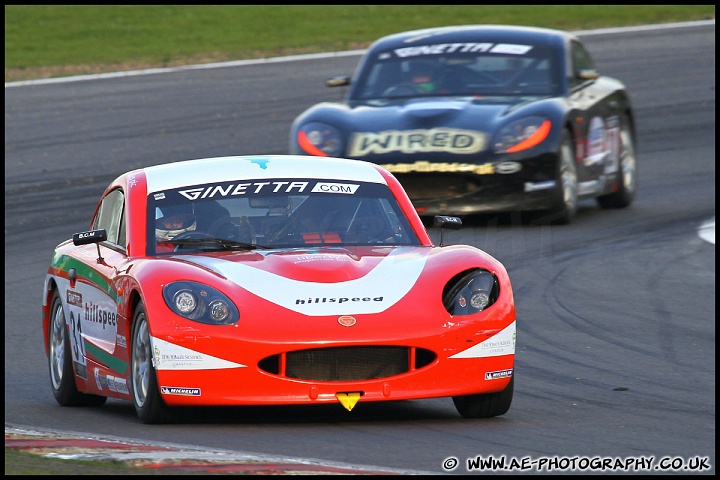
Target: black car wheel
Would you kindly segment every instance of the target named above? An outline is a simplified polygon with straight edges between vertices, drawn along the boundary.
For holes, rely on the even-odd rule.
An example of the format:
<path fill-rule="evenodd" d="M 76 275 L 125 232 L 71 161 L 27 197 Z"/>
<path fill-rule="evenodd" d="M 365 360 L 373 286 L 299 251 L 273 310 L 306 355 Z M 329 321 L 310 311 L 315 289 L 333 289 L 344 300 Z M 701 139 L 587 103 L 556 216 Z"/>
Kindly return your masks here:
<path fill-rule="evenodd" d="M 633 201 L 637 187 L 637 166 L 633 135 L 628 117 L 623 117 L 620 132 L 621 148 L 616 182 L 619 187 L 612 193 L 598 197 L 597 202 L 601 208 L 623 208 L 629 206 Z"/>
<path fill-rule="evenodd" d="M 505 389 L 496 393 L 461 396 L 457 396 L 453 397 L 454 404 L 459 414 L 465 418 L 488 418 L 502 415 L 508 412 L 511 405 L 514 391 L 514 375 Z"/>
<path fill-rule="evenodd" d="M 155 369 L 153 365 L 153 354 L 146 312 L 141 302 L 135 309 L 132 332 L 131 369 L 131 375 L 130 380 L 134 406 L 138 416 L 144 423 L 150 424 L 167 423 L 170 419 L 170 414 L 160 394 Z"/>
<path fill-rule="evenodd" d="M 78 390 L 75 382 L 72 355 L 68 332 L 68 328 L 59 292 L 56 289 L 53 293 L 50 313 L 49 332 L 49 343 L 48 360 L 52 391 L 57 402 L 63 406 L 100 406 L 106 402 L 107 397 L 91 394 L 84 394 Z"/>

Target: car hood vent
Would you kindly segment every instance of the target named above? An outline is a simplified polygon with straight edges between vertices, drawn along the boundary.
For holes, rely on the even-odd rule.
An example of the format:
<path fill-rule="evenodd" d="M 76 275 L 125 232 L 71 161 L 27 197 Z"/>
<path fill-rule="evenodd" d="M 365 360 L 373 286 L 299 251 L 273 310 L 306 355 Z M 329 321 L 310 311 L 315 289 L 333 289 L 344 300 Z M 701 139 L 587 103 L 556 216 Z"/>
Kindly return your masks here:
<path fill-rule="evenodd" d="M 403 109 L 408 116 L 423 119 L 450 116 L 458 113 L 467 107 L 467 103 L 454 101 L 440 102 L 435 101 L 431 102 L 422 101 L 417 103 L 408 103 Z"/>

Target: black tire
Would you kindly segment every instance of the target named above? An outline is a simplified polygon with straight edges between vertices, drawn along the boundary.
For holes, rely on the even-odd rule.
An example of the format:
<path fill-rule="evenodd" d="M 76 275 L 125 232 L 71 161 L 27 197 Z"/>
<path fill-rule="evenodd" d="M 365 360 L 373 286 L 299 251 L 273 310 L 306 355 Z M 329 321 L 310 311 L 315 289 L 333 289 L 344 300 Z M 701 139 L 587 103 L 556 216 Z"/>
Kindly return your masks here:
<path fill-rule="evenodd" d="M 489 418 L 506 414 L 510 407 L 512 402 L 514 387 L 514 375 L 505 389 L 499 392 L 487 394 L 482 394 L 452 397 L 455 406 L 459 414 L 465 418 Z"/>
<path fill-rule="evenodd" d="M 621 119 L 620 134 L 620 143 L 619 162 L 616 180 L 617 181 L 618 189 L 611 193 L 597 198 L 598 205 L 602 208 L 625 208 L 631 204 L 637 190 L 637 165 L 634 142 L 634 135 L 628 118 L 625 116 Z"/>
<path fill-rule="evenodd" d="M 575 146 L 574 141 L 569 131 L 565 129 L 562 133 L 560 148 L 558 154 L 558 163 L 556 173 L 556 180 L 557 184 L 556 193 L 555 206 L 550 209 L 548 221 L 551 223 L 563 225 L 570 223 L 577 213 L 578 193 L 577 171 L 575 161 Z"/>
<path fill-rule="evenodd" d="M 52 297 L 49 326 L 49 339 L 48 362 L 52 392 L 58 404 L 69 407 L 82 406 L 101 406 L 107 401 L 107 397 L 98 395 L 81 393 L 77 388 L 75 381 L 71 348 L 68 331 L 68 327 L 59 292 L 55 290 Z"/>
<path fill-rule="evenodd" d="M 130 385 L 135 409 L 139 418 L 146 424 L 159 424 L 171 422 L 170 411 L 161 397 L 155 369 L 153 365 L 153 354 L 146 312 L 143 303 L 138 303 L 133 318 L 131 349 L 131 366 Z"/>

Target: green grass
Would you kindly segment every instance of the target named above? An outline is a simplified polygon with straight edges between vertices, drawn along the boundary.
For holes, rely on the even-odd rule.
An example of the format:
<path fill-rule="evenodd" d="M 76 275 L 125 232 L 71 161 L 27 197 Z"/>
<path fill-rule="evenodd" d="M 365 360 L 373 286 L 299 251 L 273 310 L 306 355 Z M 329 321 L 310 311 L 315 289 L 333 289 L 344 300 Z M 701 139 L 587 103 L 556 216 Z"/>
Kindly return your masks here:
<path fill-rule="evenodd" d="M 241 5 L 175 6 L 147 5 L 85 5 L 73 6 L 25 5 L 5 5 L 5 81 L 12 80 L 155 66 L 163 66 L 253 58 L 292 54 L 365 48 L 371 41 L 389 33 L 432 26 L 474 23 L 501 23 L 550 27 L 570 30 L 706 19 L 715 17 L 715 5 L 626 5 L 622 6 L 580 5 L 567 6 L 555 5 L 528 6 L 520 5 L 419 5 L 413 6 L 387 5 Z"/>
<path fill-rule="evenodd" d="M 73 6 L 5 5 L 5 81 L 117 70 L 140 66 L 160 66 L 275 56 L 279 55 L 365 48 L 369 43 L 383 35 L 410 29 L 442 25 L 477 23 L 495 23 L 539 26 L 573 30 L 697 20 L 715 18 L 715 5 L 697 5 L 601 6 L 597 5 L 487 6 L 426 5 L 412 6 L 383 5 L 277 6 L 166 6 L 144 5 L 122 6 Z M 39 455 L 5 449 L 5 475 L 150 474 L 178 474 L 170 470 L 151 471 L 103 462 L 87 462 L 50 459 Z"/>

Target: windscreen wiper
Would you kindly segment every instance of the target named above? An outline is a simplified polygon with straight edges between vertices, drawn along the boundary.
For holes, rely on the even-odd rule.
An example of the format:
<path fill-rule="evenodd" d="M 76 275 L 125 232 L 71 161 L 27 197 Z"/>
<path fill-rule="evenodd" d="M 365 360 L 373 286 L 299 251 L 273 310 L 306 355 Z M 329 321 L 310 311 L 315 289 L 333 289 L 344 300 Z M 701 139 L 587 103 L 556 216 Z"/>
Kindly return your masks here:
<path fill-rule="evenodd" d="M 173 239 L 169 242 L 179 247 L 188 246 L 221 248 L 227 250 L 242 249 L 240 250 L 270 249 L 271 247 L 251 243 L 241 242 L 229 239 L 215 238 L 207 237 L 209 238 L 195 238 Z"/>

